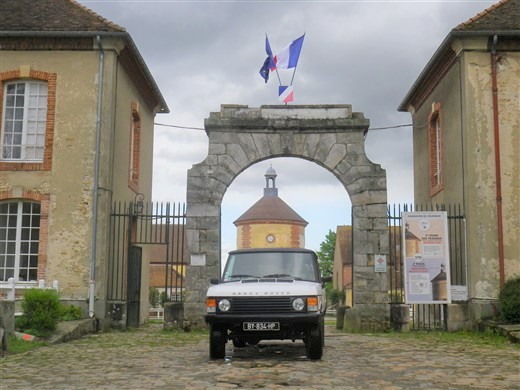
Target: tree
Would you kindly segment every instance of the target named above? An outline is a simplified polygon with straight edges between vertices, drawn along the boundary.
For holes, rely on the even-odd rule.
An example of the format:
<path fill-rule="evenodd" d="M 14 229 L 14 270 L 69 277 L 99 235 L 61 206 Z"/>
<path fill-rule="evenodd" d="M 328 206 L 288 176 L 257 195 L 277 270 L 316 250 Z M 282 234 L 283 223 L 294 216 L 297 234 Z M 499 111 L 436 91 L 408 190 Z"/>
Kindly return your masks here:
<path fill-rule="evenodd" d="M 336 242 L 336 232 L 330 230 L 326 235 L 325 239 L 320 245 L 320 249 L 321 250 L 317 251 L 318 261 L 319 262 L 322 275 L 328 276 L 333 274 L 334 255 Z"/>

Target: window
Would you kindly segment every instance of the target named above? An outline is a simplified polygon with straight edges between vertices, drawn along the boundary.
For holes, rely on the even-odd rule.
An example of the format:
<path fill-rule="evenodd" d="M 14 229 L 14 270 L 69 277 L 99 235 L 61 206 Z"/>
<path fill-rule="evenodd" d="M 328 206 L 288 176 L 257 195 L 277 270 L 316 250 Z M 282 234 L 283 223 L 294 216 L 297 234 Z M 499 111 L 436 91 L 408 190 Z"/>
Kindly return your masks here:
<path fill-rule="evenodd" d="M 43 161 L 45 142 L 47 107 L 47 83 L 38 81 L 19 81 L 7 82 L 4 87 L 4 94 L 2 126 L 1 153 L 2 160 L 9 161 Z"/>
<path fill-rule="evenodd" d="M 442 139 L 440 108 L 438 103 L 434 105 L 434 109 L 429 118 L 429 147 L 430 169 L 430 196 L 432 196 L 439 192 L 443 189 L 443 172 Z"/>
<path fill-rule="evenodd" d="M 0 202 L 0 282 L 13 278 L 15 282 L 28 282 L 37 280 L 38 260 L 40 233 L 40 203 L 34 202 L 16 201 L 10 201 Z"/>

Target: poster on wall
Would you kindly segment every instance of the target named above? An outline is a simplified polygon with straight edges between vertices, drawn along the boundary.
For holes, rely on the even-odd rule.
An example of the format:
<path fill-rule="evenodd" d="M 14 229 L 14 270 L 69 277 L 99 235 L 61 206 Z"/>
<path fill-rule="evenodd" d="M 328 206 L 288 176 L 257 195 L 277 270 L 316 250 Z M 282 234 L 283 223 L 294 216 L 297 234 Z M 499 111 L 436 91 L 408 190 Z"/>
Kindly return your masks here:
<path fill-rule="evenodd" d="M 447 215 L 446 211 L 433 211 L 431 212 L 402 212 L 402 218 L 403 224 L 402 235 L 405 281 L 405 303 L 410 304 L 428 304 L 451 303 L 450 268 Z"/>

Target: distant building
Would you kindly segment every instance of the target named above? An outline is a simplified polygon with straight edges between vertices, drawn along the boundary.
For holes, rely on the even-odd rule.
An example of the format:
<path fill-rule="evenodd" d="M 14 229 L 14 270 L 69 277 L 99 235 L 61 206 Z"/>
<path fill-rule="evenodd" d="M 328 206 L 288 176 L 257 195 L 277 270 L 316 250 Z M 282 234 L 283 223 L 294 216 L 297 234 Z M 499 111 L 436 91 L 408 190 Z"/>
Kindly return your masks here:
<path fill-rule="evenodd" d="M 352 307 L 352 267 L 353 263 L 352 252 L 352 226 L 337 226 L 336 233 L 336 243 L 334 253 L 333 278 L 333 288 L 342 292 L 341 300 L 343 304 Z"/>
<path fill-rule="evenodd" d="M 237 228 L 237 249 L 250 248 L 305 248 L 305 227 L 309 224 L 278 196 L 278 190 L 275 183 L 277 175 L 275 170 L 271 167 L 267 171 L 265 175 L 266 181 L 266 186 L 264 189 L 264 196 L 236 220 L 233 222 Z"/>
<path fill-rule="evenodd" d="M 352 226 L 337 226 L 336 233 L 336 243 L 334 253 L 333 278 L 333 289 L 342 291 L 341 299 L 343 304 L 352 307 L 353 273 L 353 257 Z M 390 287 L 394 292 L 402 290 L 401 273 L 401 251 L 400 226 L 389 226 L 389 231 L 392 238 L 390 241 L 391 248 L 390 249 L 391 255 L 387 256 L 388 263 L 388 267 L 387 271 L 391 280 Z"/>
<path fill-rule="evenodd" d="M 159 292 L 166 292 L 170 300 L 175 301 L 177 298 L 171 295 L 175 294 L 179 294 L 185 289 L 185 283 L 184 279 L 186 270 L 185 263 L 187 247 L 184 232 L 184 225 L 174 224 L 168 226 L 169 239 L 166 241 L 166 224 L 158 225 L 154 224 L 149 235 L 154 238 L 156 242 L 168 242 L 168 245 L 164 244 L 151 244 L 149 252 L 149 265 L 150 287 L 157 288 Z"/>
<path fill-rule="evenodd" d="M 501 285 L 506 279 L 520 274 L 520 148 L 520 93 L 520 0 L 502 0 L 451 30 L 408 92 L 398 109 L 411 113 L 413 122 L 414 192 L 416 204 L 429 204 L 462 205 L 467 223 L 467 281 L 469 301 L 484 304 L 497 298 Z"/>

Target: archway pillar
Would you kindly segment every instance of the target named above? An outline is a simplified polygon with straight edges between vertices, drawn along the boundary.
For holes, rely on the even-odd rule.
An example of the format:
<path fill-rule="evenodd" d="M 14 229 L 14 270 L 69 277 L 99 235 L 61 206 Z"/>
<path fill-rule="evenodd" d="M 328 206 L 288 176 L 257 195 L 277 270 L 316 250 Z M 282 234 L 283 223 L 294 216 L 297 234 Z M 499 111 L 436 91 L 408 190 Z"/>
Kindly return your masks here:
<path fill-rule="evenodd" d="M 364 138 L 370 122 L 360 113 L 353 113 L 350 105 L 264 106 L 257 108 L 235 105 L 223 105 L 220 112 L 213 112 L 205 121 L 205 127 L 209 140 L 208 154 L 205 160 L 188 170 L 186 235 L 188 248 L 188 260 L 186 280 L 185 318 L 191 326 L 204 326 L 205 294 L 211 279 L 220 277 L 221 249 L 221 204 L 225 192 L 234 179 L 244 170 L 258 162 L 273 157 L 298 157 L 314 162 L 333 173 L 344 186 L 350 197 L 354 212 L 354 306 L 345 317 L 347 326 L 355 330 L 385 328 L 389 325 L 389 303 L 386 273 L 376 273 L 374 269 L 375 255 L 388 254 L 388 229 L 386 217 L 386 171 L 366 157 L 364 146 Z"/>

